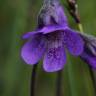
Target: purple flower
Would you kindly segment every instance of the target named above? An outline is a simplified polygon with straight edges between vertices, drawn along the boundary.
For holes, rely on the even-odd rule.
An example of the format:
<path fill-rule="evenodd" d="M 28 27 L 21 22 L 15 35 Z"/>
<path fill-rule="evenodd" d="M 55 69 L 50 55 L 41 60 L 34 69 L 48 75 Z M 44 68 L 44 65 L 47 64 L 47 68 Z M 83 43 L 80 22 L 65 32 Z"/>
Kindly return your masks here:
<path fill-rule="evenodd" d="M 38 17 L 38 26 L 36 30 L 32 32 L 29 32 L 23 36 L 24 39 L 28 39 L 27 43 L 23 46 L 21 53 L 21 55 L 24 60 L 27 64 L 32 64 L 32 65 L 37 63 L 37 62 L 43 58 L 43 66 L 44 70 L 48 72 L 52 72 L 60 70 L 64 67 L 64 64 L 66 64 L 66 56 L 65 49 L 69 49 L 68 50 L 71 54 L 75 56 L 79 56 L 83 51 L 83 44 L 84 46 L 83 40 L 79 34 L 75 31 L 70 28 L 69 28 L 66 16 L 65 15 L 64 11 L 61 6 L 58 0 L 46 0 L 47 2 L 48 3 L 44 3 L 44 5 Z M 49 1 L 51 2 L 48 2 Z"/>
<path fill-rule="evenodd" d="M 94 36 L 83 34 L 80 33 L 82 37 L 84 40 L 84 50 L 82 54 L 80 56 L 83 60 L 91 66 L 91 67 L 96 68 L 96 38 Z"/>

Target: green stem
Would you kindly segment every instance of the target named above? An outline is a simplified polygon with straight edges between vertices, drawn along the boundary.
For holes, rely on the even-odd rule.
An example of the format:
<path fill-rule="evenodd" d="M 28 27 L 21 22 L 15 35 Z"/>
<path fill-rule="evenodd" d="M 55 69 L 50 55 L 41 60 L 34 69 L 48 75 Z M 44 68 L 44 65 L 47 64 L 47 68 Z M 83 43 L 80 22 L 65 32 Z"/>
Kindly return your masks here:
<path fill-rule="evenodd" d="M 33 67 L 32 71 L 31 82 L 30 95 L 31 96 L 35 96 L 35 89 L 36 85 L 35 87 L 36 81 L 36 73 L 37 69 L 37 65 L 36 63 Z"/>
<path fill-rule="evenodd" d="M 62 87 L 61 89 L 62 81 L 62 70 L 60 70 L 59 72 L 58 70 L 57 77 L 57 83 L 56 81 L 57 87 L 56 92 L 56 96 L 61 96 L 61 94 L 62 90 L 61 92 Z"/>
<path fill-rule="evenodd" d="M 81 23 L 78 23 L 78 27 L 80 31 L 80 32 L 84 32 L 83 27 Z"/>

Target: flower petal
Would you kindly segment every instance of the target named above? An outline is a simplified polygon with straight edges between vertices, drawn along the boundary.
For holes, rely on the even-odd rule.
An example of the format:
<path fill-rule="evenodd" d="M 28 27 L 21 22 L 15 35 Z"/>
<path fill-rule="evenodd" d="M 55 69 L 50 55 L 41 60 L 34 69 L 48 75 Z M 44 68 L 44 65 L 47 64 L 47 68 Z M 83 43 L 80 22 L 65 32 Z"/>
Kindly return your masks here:
<path fill-rule="evenodd" d="M 37 31 L 27 32 L 27 33 L 23 35 L 23 39 L 27 39 L 34 35 L 39 34 L 45 34 L 57 31 L 63 31 L 67 28 L 69 28 L 67 26 L 63 26 L 55 25 L 49 25 L 51 26 L 46 26 L 40 29 L 35 30 Z"/>
<path fill-rule="evenodd" d="M 34 37 L 30 39 L 23 47 L 21 51 L 21 55 L 24 60 L 27 64 L 35 64 L 41 59 L 43 54 L 44 54 L 46 47 L 45 49 L 46 45 L 45 47 L 45 42 L 43 37 L 39 35 L 34 35 L 36 36 L 32 36 Z"/>
<path fill-rule="evenodd" d="M 64 66 L 64 65 L 66 62 L 66 56 L 64 48 L 65 47 L 59 46 L 58 47 L 56 43 L 56 46 L 50 45 L 50 47 L 48 47 L 47 52 L 45 54 L 43 63 L 43 67 L 45 71 L 49 72 L 53 72 L 61 70 Z"/>
<path fill-rule="evenodd" d="M 64 26 L 56 25 L 49 25 L 51 26 L 46 26 L 43 28 L 41 29 L 43 30 L 39 30 L 44 33 L 42 34 L 45 34 L 57 31 L 63 31 L 68 28 L 68 26 Z"/>
<path fill-rule="evenodd" d="M 71 29 L 66 29 L 64 32 L 64 42 L 66 46 L 71 54 L 76 56 L 80 55 L 83 51 L 84 44 L 83 40 L 79 34 L 77 34 L 79 33 Z"/>
<path fill-rule="evenodd" d="M 22 38 L 25 39 L 27 39 L 37 34 L 38 34 L 38 35 L 42 33 L 43 32 L 35 31 L 31 31 L 33 32 L 28 32 L 24 34 Z"/>
<path fill-rule="evenodd" d="M 66 16 L 64 11 L 62 7 L 62 6 L 58 7 L 57 6 L 57 10 L 58 20 L 57 18 L 58 22 L 59 23 L 63 25 L 68 25 L 68 23 L 67 16 Z"/>
<path fill-rule="evenodd" d="M 96 56 L 89 55 L 89 54 L 84 52 L 80 57 L 82 58 L 80 59 L 82 59 L 87 63 L 94 68 L 96 68 Z"/>

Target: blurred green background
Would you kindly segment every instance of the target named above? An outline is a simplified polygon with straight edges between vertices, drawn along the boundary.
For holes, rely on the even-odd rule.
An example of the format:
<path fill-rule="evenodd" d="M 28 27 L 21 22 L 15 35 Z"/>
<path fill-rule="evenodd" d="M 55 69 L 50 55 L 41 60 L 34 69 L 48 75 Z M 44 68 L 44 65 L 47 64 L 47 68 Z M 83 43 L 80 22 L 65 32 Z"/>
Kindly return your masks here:
<path fill-rule="evenodd" d="M 32 66 L 28 65 L 24 63 L 20 56 L 20 50 L 24 42 L 21 37 L 23 33 L 30 31 L 32 31 L 36 26 L 37 15 L 42 4 L 43 0 L 0 0 L 0 96 L 29 96 L 30 88 L 30 80 L 31 76 Z M 95 91 L 96 93 L 95 86 L 96 82 L 92 82 L 92 75 L 87 64 L 80 60 L 80 58 L 75 58 L 71 56 L 68 56 L 68 61 L 64 68 L 63 73 L 62 92 L 62 96 L 96 96 Z M 79 9 L 81 18 L 81 22 L 82 22 L 84 29 L 85 32 L 93 35 L 96 36 L 96 1 L 94 0 L 78 0 Z M 39 64 L 36 89 L 36 96 L 55 96 L 56 84 L 56 73 L 47 73 L 43 71 L 41 64 Z M 73 28 L 77 29 L 76 25 L 77 26 L 71 17 L 66 9 L 66 13 L 68 17 L 70 26 Z M 96 73 L 94 69 L 92 69 L 92 70 L 94 76 L 94 80 L 96 77 Z M 65 2 L 66 5 L 66 0 L 62 0 L 62 1 L 63 6 Z"/>

